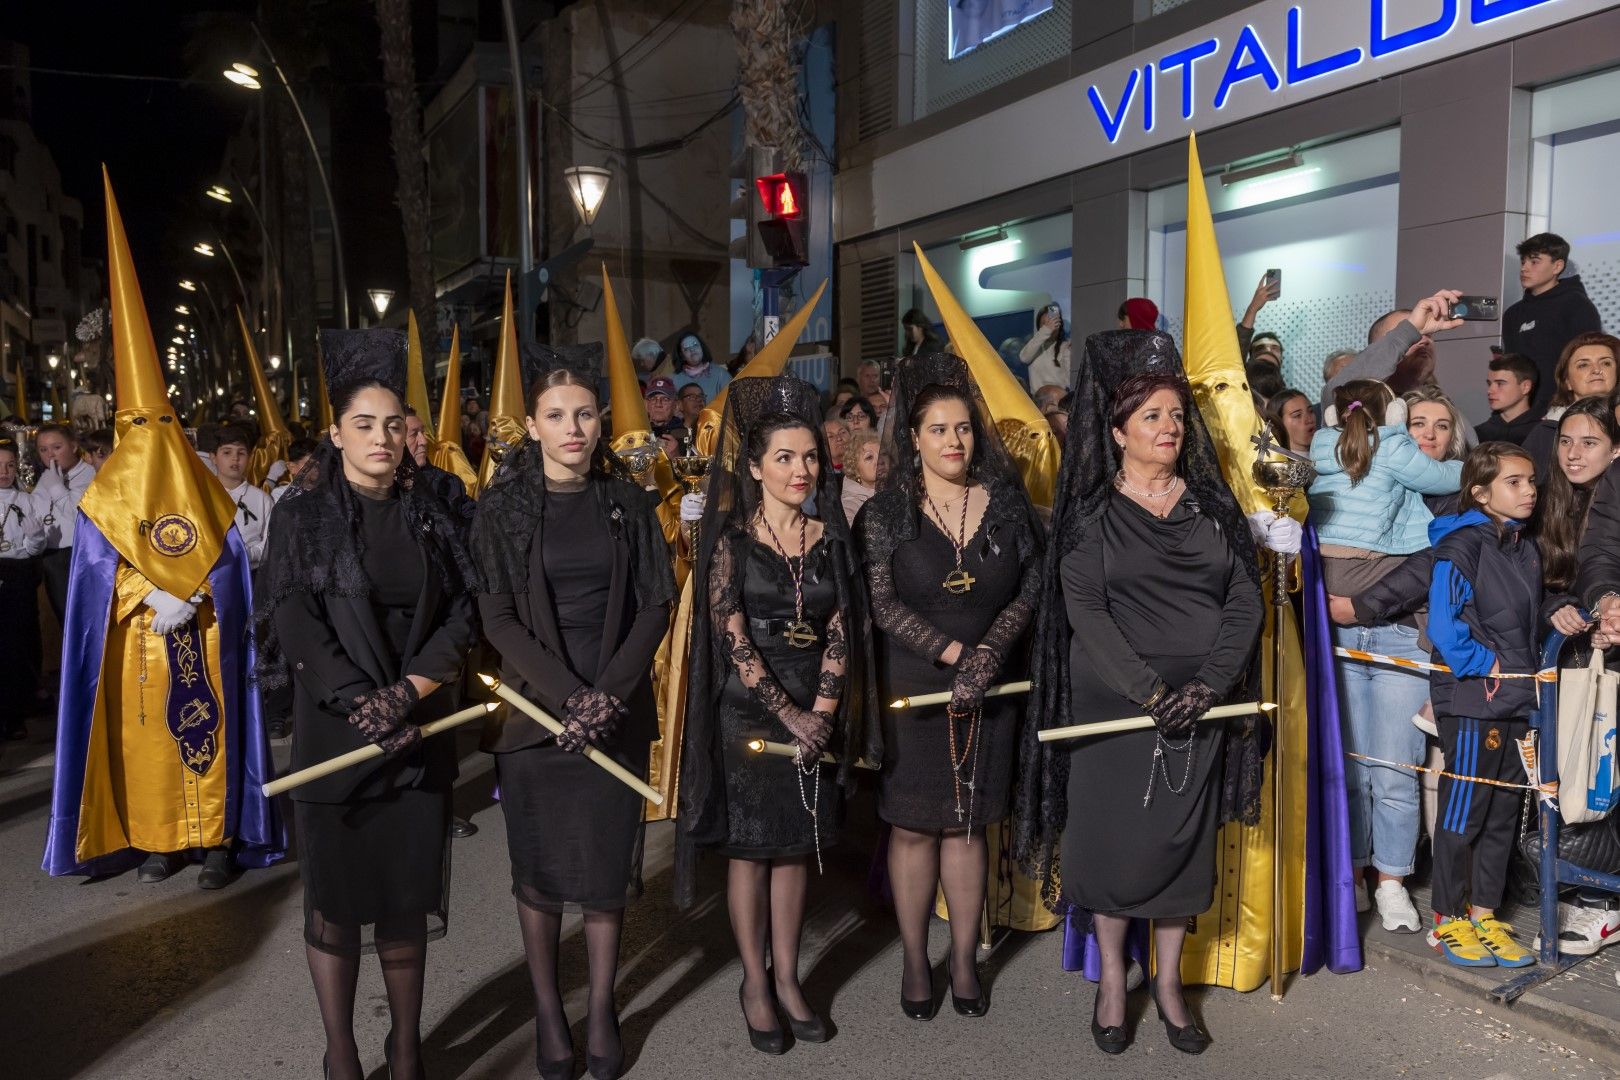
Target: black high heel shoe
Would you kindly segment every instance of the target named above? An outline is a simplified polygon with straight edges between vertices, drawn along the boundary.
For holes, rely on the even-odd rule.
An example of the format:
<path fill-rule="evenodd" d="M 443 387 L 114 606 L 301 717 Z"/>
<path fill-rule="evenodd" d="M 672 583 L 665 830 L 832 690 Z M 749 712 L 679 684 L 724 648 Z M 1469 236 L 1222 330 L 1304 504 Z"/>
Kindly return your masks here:
<path fill-rule="evenodd" d="M 1210 1036 L 1199 1027 L 1195 1018 L 1185 1027 L 1176 1027 L 1166 1017 L 1163 1009 L 1158 1000 L 1156 983 L 1150 981 L 1150 994 L 1159 1018 L 1164 1025 L 1168 1039 L 1172 1046 L 1181 1052 L 1192 1055 L 1198 1055 L 1205 1051 L 1211 1042 Z M 1188 1012 L 1191 1017 L 1190 1006 Z"/>
<path fill-rule="evenodd" d="M 774 971 L 768 971 L 772 984 L 772 991 L 782 1016 L 786 1018 L 795 1040 L 810 1043 L 825 1043 L 830 1039 L 831 1035 L 824 1018 L 812 1010 L 810 1019 L 801 1021 L 793 1017 L 788 1010 L 780 1005 L 780 996 L 775 994 L 774 981 Z"/>
<path fill-rule="evenodd" d="M 1091 1022 L 1091 1031 L 1097 1047 L 1107 1054 L 1116 1055 L 1123 1053 L 1131 1044 L 1131 1037 L 1126 1027 L 1122 1025 L 1105 1027 L 1099 1023 L 1097 1016 L 1097 1008 L 1100 1003 L 1100 999 L 1094 1003 L 1094 1010 Z"/>
<path fill-rule="evenodd" d="M 984 988 L 982 980 L 980 980 L 980 990 L 975 998 L 966 998 L 956 995 L 953 984 L 950 995 L 953 1007 L 956 1013 L 964 1017 L 975 1018 L 984 1016 L 988 1009 L 988 995 Z"/>
<path fill-rule="evenodd" d="M 786 1049 L 785 1032 L 779 1027 L 772 1029 L 755 1029 L 748 1020 L 743 986 L 739 986 L 739 1004 L 743 1011 L 750 1042 L 755 1051 L 775 1056 L 784 1053 Z"/>
<path fill-rule="evenodd" d="M 596 1080 L 617 1080 L 623 1074 L 625 1058 L 617 1014 L 614 1014 L 614 1037 L 618 1047 L 611 1055 L 599 1056 L 590 1053 L 587 1046 L 587 1067 L 589 1075 Z"/>
<path fill-rule="evenodd" d="M 929 1021 L 933 1019 L 937 1009 L 937 1003 L 930 986 L 930 994 L 926 999 L 912 1000 L 905 998 L 902 991 L 901 1006 L 903 1014 L 911 1019 L 919 1021 Z"/>
<path fill-rule="evenodd" d="M 574 1048 L 570 1039 L 569 1052 L 567 1057 L 548 1062 L 541 1059 L 541 1042 L 539 1026 L 540 1020 L 536 1018 L 536 1067 L 541 1080 L 573 1080 L 575 1064 Z"/>

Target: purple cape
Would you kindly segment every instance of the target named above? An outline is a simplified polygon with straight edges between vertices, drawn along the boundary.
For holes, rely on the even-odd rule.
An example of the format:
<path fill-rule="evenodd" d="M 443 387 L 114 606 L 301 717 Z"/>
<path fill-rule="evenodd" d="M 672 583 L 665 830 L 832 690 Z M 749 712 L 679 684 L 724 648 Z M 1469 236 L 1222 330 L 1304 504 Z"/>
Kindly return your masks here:
<path fill-rule="evenodd" d="M 1308 744 L 1305 920 L 1301 974 L 1310 975 L 1325 966 L 1334 973 L 1359 971 L 1363 964 L 1355 907 L 1355 876 L 1350 860 L 1345 764 L 1338 704 L 1335 660 L 1316 531 L 1307 525 L 1301 556 L 1303 608 L 1303 645 L 1310 726 Z M 1065 971 L 1081 970 L 1093 982 L 1100 978 L 1100 961 L 1094 935 L 1078 933 L 1072 914 L 1065 920 L 1062 961 Z M 1129 953 L 1145 965 L 1148 949 L 1147 926 L 1136 922 L 1127 939 Z"/>
<path fill-rule="evenodd" d="M 100 876 L 122 872 L 141 863 L 147 854 L 128 848 L 82 863 L 75 857 L 78 822 L 93 717 L 120 555 L 85 515 L 79 512 L 75 529 L 63 638 L 57 735 L 50 822 L 42 868 L 53 876 L 76 874 Z M 268 742 L 262 721 L 258 693 L 250 680 L 255 654 L 250 634 L 252 585 L 248 556 L 236 529 L 230 528 L 221 555 L 208 576 L 220 635 L 221 685 L 215 688 L 224 707 L 227 751 L 221 765 L 227 769 L 225 834 L 233 839 L 232 850 L 238 865 L 260 869 L 285 857 L 285 835 L 275 805 L 260 792 L 272 772 Z"/>

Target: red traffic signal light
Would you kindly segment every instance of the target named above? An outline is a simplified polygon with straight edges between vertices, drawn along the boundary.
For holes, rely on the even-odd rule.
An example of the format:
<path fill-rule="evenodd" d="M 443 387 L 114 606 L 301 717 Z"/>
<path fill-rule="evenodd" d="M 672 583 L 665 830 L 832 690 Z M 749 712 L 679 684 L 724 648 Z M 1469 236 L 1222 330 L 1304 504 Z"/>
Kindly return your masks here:
<path fill-rule="evenodd" d="M 801 172 L 783 172 L 755 178 L 756 185 L 766 213 L 774 219 L 799 219 L 804 215 L 805 179 Z"/>

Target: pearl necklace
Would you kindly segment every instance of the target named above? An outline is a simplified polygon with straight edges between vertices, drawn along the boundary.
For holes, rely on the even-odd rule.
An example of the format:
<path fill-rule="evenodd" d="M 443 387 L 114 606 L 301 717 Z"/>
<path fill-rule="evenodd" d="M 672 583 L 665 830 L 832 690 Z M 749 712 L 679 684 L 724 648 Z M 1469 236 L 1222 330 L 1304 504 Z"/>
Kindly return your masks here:
<path fill-rule="evenodd" d="M 1126 478 L 1126 472 L 1122 467 L 1116 476 L 1116 484 L 1128 493 L 1140 498 L 1157 500 L 1165 498 L 1174 492 L 1182 482 L 1179 477 L 1174 477 L 1169 485 L 1163 492 L 1157 493 L 1139 490 L 1132 486 Z"/>

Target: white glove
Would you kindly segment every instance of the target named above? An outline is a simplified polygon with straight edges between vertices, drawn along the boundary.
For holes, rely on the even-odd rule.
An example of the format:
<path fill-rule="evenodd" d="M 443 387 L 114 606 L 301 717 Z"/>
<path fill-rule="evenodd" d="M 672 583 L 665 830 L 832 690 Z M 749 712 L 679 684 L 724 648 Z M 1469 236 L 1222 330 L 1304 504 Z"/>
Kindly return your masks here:
<path fill-rule="evenodd" d="M 183 626 L 192 620 L 195 614 L 195 605 L 158 589 L 153 589 L 143 601 L 153 613 L 151 624 L 153 634 L 164 635 Z"/>
<path fill-rule="evenodd" d="M 702 518 L 704 506 L 704 495 L 700 492 L 693 492 L 684 495 L 680 501 L 680 520 L 685 523 L 697 522 Z"/>
<path fill-rule="evenodd" d="M 1271 511 L 1260 511 L 1246 516 L 1253 539 L 1256 544 L 1276 553 L 1297 557 L 1300 551 L 1303 537 L 1303 527 L 1292 518 L 1285 515 L 1280 516 Z"/>

